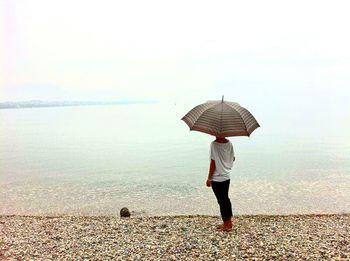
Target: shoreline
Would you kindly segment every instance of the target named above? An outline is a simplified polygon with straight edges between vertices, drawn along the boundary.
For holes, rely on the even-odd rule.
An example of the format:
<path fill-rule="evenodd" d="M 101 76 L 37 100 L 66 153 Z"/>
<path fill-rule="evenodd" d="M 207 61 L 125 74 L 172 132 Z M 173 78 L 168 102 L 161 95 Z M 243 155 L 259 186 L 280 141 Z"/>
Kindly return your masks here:
<path fill-rule="evenodd" d="M 114 215 L 85 215 L 69 214 L 47 215 L 36 215 L 28 214 L 30 215 L 20 214 L 11 214 L 7 215 L 5 214 L 0 214 L 0 218 L 12 218 L 16 217 L 31 218 L 41 218 L 45 219 L 62 218 L 89 218 L 93 219 L 104 218 L 116 218 L 125 220 L 130 219 L 138 219 L 147 218 L 151 219 L 166 218 L 175 218 L 173 219 L 182 218 L 199 218 L 197 217 L 206 218 L 221 218 L 217 215 L 195 214 L 188 214 L 190 215 L 185 214 L 181 215 L 182 214 L 174 215 L 171 214 L 167 215 L 157 215 L 137 214 L 133 214 L 132 212 L 130 217 L 120 217 L 119 212 Z M 299 217 L 321 217 L 344 216 L 350 216 L 350 212 L 345 212 L 343 213 L 315 213 L 303 214 L 305 213 L 299 214 L 241 214 L 233 215 L 233 220 L 236 218 L 274 218 L 274 217 L 278 218 Z"/>
<path fill-rule="evenodd" d="M 218 216 L 193 215 L 161 216 L 154 216 L 150 217 L 136 216 L 128 218 L 121 218 L 117 216 L 30 216 L 4 215 L 0 216 L 0 260 L 27 259 L 64 259 L 141 260 L 214 260 L 218 259 L 225 260 L 250 259 L 254 260 L 275 259 L 285 260 L 308 259 L 330 259 L 345 260 L 350 258 L 350 213 L 343 214 L 261 215 L 238 215 L 233 217 L 234 226 L 231 232 L 217 232 L 215 226 L 222 222 Z"/>

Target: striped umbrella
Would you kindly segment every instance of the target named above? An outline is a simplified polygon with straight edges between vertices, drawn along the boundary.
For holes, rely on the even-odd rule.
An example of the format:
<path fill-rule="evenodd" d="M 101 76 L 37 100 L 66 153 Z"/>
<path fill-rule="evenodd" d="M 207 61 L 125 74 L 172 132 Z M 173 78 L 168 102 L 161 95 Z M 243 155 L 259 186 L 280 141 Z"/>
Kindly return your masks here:
<path fill-rule="evenodd" d="M 260 126 L 252 114 L 246 109 L 242 107 L 237 103 L 233 102 L 225 101 L 223 96 L 221 101 L 209 101 L 195 107 L 186 114 L 182 119 L 187 124 L 191 130 L 195 130 L 219 137 L 238 136 L 249 136 L 254 130 Z"/>

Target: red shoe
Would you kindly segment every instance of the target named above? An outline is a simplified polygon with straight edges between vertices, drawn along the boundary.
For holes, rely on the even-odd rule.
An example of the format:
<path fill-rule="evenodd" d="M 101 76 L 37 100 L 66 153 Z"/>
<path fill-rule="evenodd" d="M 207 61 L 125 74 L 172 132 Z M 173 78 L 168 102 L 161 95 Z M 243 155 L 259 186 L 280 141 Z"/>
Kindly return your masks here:
<path fill-rule="evenodd" d="M 228 232 L 232 230 L 232 221 L 230 220 L 226 221 L 224 221 L 224 223 L 221 228 L 218 229 L 221 231 L 223 231 Z"/>

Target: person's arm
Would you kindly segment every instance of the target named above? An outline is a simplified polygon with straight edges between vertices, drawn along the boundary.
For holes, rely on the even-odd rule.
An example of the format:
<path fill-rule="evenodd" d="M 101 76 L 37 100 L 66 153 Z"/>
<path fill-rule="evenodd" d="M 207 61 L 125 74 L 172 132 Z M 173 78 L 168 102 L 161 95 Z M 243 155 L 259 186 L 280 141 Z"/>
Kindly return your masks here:
<path fill-rule="evenodd" d="M 206 182 L 206 184 L 209 188 L 211 185 L 212 177 L 213 177 L 215 170 L 215 160 L 211 159 L 209 170 L 208 178 Z"/>

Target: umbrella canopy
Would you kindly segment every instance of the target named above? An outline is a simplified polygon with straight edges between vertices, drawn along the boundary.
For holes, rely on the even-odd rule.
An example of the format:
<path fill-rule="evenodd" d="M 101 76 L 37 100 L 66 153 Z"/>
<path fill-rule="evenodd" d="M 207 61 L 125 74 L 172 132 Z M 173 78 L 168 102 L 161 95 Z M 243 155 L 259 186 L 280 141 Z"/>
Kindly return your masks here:
<path fill-rule="evenodd" d="M 187 124 L 191 130 L 195 130 L 219 137 L 238 136 L 249 136 L 254 130 L 260 126 L 252 114 L 246 109 L 240 106 L 238 103 L 226 101 L 222 100 L 206 102 L 195 107 L 186 114 L 182 119 Z"/>

